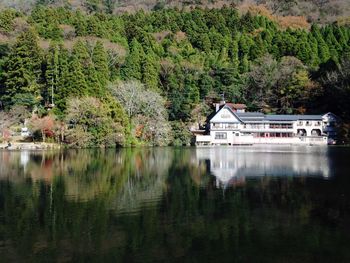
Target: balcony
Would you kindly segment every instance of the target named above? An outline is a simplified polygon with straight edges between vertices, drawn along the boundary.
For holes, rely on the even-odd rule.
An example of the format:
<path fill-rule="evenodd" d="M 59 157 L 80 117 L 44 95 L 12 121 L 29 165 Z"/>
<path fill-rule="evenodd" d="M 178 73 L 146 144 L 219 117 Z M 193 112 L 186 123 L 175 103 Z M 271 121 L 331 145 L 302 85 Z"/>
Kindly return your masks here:
<path fill-rule="evenodd" d="M 241 128 L 237 125 L 213 125 L 211 128 L 211 130 L 237 130 Z"/>

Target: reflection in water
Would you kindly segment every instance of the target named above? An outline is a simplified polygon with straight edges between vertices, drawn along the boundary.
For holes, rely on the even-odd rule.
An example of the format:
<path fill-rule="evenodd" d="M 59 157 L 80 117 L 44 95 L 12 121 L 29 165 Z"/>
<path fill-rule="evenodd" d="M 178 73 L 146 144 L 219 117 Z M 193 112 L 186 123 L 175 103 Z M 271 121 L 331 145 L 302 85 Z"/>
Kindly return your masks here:
<path fill-rule="evenodd" d="M 4 151 L 0 152 L 0 165 L 1 177 L 10 181 L 17 182 L 26 182 L 29 178 L 34 182 L 43 182 L 48 185 L 54 185 L 56 180 L 62 180 L 64 187 L 64 192 L 67 199 L 79 202 L 85 202 L 101 195 L 113 196 L 113 209 L 128 210 L 133 210 L 138 208 L 142 202 L 153 202 L 158 200 L 161 196 L 165 185 L 166 174 L 172 160 L 172 151 L 158 148 L 147 150 L 128 150 L 116 152 L 114 151 L 101 151 L 75 150 L 64 152 L 14 152 Z"/>
<path fill-rule="evenodd" d="M 0 257 L 2 262 L 124 262 L 214 262 L 350 262 L 350 254 L 348 247 L 350 240 L 350 198 L 349 193 L 350 179 L 349 148 L 285 147 L 221 147 L 215 148 L 155 148 L 108 150 L 72 150 L 60 152 L 16 152 L 0 151 Z"/>
<path fill-rule="evenodd" d="M 302 147 L 298 146 L 294 147 L 279 146 L 265 146 L 263 147 L 227 147 L 208 147 L 196 149 L 196 155 L 199 161 L 205 161 L 209 163 L 210 171 L 217 179 L 217 186 L 232 184 L 240 184 L 244 182 L 246 177 L 275 176 L 293 176 L 322 177 L 327 178 L 331 175 L 327 155 L 328 147 Z"/>

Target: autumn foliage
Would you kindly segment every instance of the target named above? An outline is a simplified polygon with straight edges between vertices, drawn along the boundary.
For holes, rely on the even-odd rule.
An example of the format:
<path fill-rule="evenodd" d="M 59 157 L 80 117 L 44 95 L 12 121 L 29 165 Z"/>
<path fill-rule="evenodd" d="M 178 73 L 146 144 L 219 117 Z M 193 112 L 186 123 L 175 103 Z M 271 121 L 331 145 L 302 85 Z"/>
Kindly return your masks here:
<path fill-rule="evenodd" d="M 33 132 L 38 131 L 39 131 L 42 137 L 43 141 L 44 143 L 46 139 L 48 137 L 53 137 L 54 135 L 54 130 L 55 122 L 54 118 L 48 115 L 49 116 L 40 117 L 36 115 L 35 115 L 31 118 L 30 123 L 30 125 L 32 129 Z"/>

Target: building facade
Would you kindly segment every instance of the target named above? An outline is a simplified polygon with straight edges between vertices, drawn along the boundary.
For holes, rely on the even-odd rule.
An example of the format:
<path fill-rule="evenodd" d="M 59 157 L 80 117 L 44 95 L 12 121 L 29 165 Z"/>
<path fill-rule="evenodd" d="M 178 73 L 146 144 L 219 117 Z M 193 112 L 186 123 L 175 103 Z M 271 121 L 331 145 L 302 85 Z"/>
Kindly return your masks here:
<path fill-rule="evenodd" d="M 334 141 L 336 134 L 335 126 L 336 127 L 337 118 L 333 113 L 328 113 L 321 115 L 268 115 L 258 112 L 245 112 L 245 110 L 237 110 L 228 103 L 217 109 L 216 113 L 210 120 L 207 135 L 196 134 L 196 145 L 237 145 L 260 144 L 309 144 L 326 145 Z"/>

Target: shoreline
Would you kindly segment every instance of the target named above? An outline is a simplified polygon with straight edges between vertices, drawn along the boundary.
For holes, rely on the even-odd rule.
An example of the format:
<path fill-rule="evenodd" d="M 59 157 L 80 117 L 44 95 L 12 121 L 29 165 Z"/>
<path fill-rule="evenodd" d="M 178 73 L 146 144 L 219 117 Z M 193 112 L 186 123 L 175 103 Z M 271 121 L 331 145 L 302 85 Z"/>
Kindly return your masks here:
<path fill-rule="evenodd" d="M 61 147 L 61 145 L 54 143 L 46 143 L 40 142 L 36 143 L 32 142 L 28 143 L 29 142 L 11 142 L 11 146 L 9 148 L 5 148 L 7 147 L 7 143 L 0 143 L 0 150 L 11 150 L 9 151 L 18 150 L 45 150 L 60 149 Z"/>

